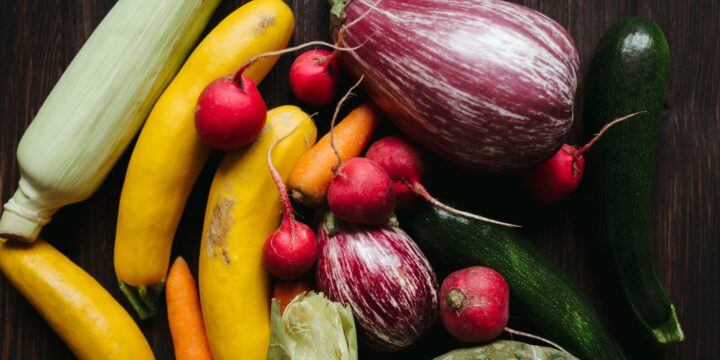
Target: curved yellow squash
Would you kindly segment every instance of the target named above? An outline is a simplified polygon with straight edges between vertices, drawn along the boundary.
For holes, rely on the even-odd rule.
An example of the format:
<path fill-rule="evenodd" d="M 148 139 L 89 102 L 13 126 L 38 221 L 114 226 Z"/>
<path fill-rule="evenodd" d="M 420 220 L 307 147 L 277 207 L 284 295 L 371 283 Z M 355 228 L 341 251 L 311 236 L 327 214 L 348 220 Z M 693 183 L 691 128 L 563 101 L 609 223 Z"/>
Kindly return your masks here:
<path fill-rule="evenodd" d="M 119 280 L 130 286 L 144 287 L 162 283 L 167 272 L 172 241 L 190 191 L 211 150 L 197 136 L 194 125 L 194 111 L 197 99 L 206 85 L 217 78 L 233 73 L 251 57 L 264 52 L 285 48 L 291 36 L 294 26 L 293 13 L 281 0 L 253 0 L 233 12 L 208 34 L 192 53 L 180 71 L 156 103 L 143 128 L 130 160 L 120 201 L 114 256 L 115 270 Z M 245 73 L 256 82 L 261 81 L 276 61 L 276 57 L 262 59 L 248 69 Z M 153 299 L 143 298 L 144 304 L 152 306 Z M 145 294 L 140 288 L 141 297 Z"/>
<path fill-rule="evenodd" d="M 295 106 L 281 106 L 268 112 L 267 123 L 259 139 L 249 147 L 241 151 L 227 153 L 215 175 L 211 188 L 206 209 L 199 264 L 199 279 L 201 302 L 208 337 L 215 360 L 235 359 L 252 360 L 266 358 L 270 332 L 270 299 L 269 278 L 262 264 L 262 249 L 267 237 L 280 225 L 281 205 L 278 191 L 269 171 L 267 160 L 268 149 L 275 140 L 292 133 L 277 144 L 272 153 L 273 163 L 281 176 L 285 181 L 295 163 L 316 141 L 317 130 L 310 117 Z"/>
<path fill-rule="evenodd" d="M 0 239 L 0 268 L 6 277 L 15 287 L 36 309 L 79 359 L 132 360 L 154 359 L 153 353 L 142 333 L 125 309 L 94 279 L 48 243 L 40 240 L 32 244 L 20 244 Z"/>

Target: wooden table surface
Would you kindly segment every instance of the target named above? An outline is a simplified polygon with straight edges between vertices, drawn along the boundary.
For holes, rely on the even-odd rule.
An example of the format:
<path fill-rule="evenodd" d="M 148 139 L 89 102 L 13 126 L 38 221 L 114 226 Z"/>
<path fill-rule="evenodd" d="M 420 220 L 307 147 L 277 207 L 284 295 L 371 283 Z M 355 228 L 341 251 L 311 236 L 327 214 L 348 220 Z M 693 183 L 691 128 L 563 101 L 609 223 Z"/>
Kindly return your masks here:
<path fill-rule="evenodd" d="M 655 351 L 623 330 L 628 322 L 613 304 L 616 297 L 604 281 L 606 277 L 601 265 L 591 264 L 591 243 L 577 216 L 583 209 L 574 199 L 550 208 L 538 208 L 520 199 L 510 204 L 530 220 L 525 232 L 571 276 L 590 297 L 633 357 L 647 359 L 720 359 L 720 264 L 720 141 L 720 41 L 715 37 L 720 31 L 720 2 L 713 0 L 524 0 L 519 2 L 545 13 L 567 28 L 575 40 L 585 69 L 595 45 L 604 30 L 614 22 L 628 16 L 646 16 L 659 23 L 669 42 L 672 55 L 672 77 L 659 137 L 654 188 L 655 266 L 675 305 L 686 336 L 686 342 Z M 4 204 L 14 191 L 19 174 L 14 155 L 19 139 L 49 92 L 73 57 L 115 1 L 111 0 L 3 0 L 0 5 L 0 197 Z M 90 200 L 61 209 L 42 235 L 93 276 L 128 308 L 118 288 L 113 270 L 113 243 L 118 201 L 129 156 L 127 151 L 97 193 Z M 32 307 L 0 275 L 0 359 L 72 359 L 72 354 Z M 220 154 L 215 154 L 205 169 L 192 195 L 179 229 L 172 256 L 182 254 L 195 270 L 207 190 Z M 291 0 L 297 21 L 293 44 L 315 39 L 329 39 L 328 5 L 326 0 Z M 292 59 L 290 55 L 282 59 L 260 87 L 270 106 L 295 102 L 287 85 L 287 73 Z M 159 360 L 172 358 L 172 345 L 163 308 L 154 319 L 140 323 Z M 212 26 L 244 1 L 224 0 L 211 22 Z M 431 354 L 411 351 L 386 358 L 426 358 Z M 577 140 L 582 124 L 578 118 L 570 140 Z M 327 122 L 329 109 L 320 109 L 318 122 Z M 473 191 L 472 195 L 481 198 L 484 191 Z M 434 352 L 447 350 L 439 347 Z"/>

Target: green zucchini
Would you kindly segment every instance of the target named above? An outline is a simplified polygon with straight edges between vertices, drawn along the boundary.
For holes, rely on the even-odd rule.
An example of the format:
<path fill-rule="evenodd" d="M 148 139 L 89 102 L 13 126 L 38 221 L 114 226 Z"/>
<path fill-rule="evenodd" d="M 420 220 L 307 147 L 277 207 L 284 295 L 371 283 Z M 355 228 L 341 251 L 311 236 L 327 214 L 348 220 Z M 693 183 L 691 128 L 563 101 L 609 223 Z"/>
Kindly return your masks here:
<path fill-rule="evenodd" d="M 590 138 L 604 125 L 615 118 L 639 111 L 646 112 L 609 130 L 588 154 L 586 179 L 591 200 L 588 204 L 598 239 L 598 243 L 603 249 L 624 293 L 625 299 L 638 323 L 653 342 L 660 345 L 682 341 L 684 336 L 673 306 L 653 269 L 651 242 L 652 238 L 651 191 L 656 135 L 669 75 L 669 48 L 661 29 L 650 20 L 639 18 L 628 18 L 612 26 L 602 37 L 591 62 L 586 84 L 584 123 L 586 137 Z"/>
<path fill-rule="evenodd" d="M 478 265 L 491 267 L 501 273 L 509 284 L 511 295 L 511 313 L 527 320 L 540 331 L 540 335 L 558 343 L 575 356 L 582 359 L 609 360 L 623 359 L 624 355 L 615 341 L 610 337 L 597 313 L 580 291 L 563 272 L 517 231 L 506 227 L 468 218 L 448 212 L 428 203 L 424 202 L 402 215 L 400 223 L 418 244 L 436 267 L 452 270 Z"/>

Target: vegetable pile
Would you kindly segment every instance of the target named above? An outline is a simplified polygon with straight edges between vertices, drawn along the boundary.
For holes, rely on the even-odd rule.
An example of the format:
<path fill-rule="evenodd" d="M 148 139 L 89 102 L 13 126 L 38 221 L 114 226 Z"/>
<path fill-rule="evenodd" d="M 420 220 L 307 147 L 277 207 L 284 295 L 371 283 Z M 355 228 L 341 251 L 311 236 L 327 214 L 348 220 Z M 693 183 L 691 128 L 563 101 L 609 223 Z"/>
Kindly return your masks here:
<path fill-rule="evenodd" d="M 121 0 L 96 30 L 48 98 L 20 143 L 17 156 L 23 177 L 0 220 L 0 270 L 39 311 L 80 359 L 152 359 L 152 351 L 131 316 L 92 278 L 44 241 L 34 241 L 57 208 L 87 198 L 99 185 L 146 118 L 133 151 L 120 197 L 113 263 L 121 291 L 141 320 L 155 315 L 165 284 L 168 320 L 177 359 L 350 360 L 409 349 L 435 326 L 459 342 L 475 346 L 449 352 L 445 347 L 426 355 L 448 360 L 489 358 L 624 359 L 624 355 L 597 312 L 567 276 L 512 224 L 464 211 L 474 203 L 447 203 L 432 195 L 429 188 L 441 190 L 435 155 L 474 176 L 474 172 L 511 173 L 524 180 L 524 191 L 546 206 L 571 199 L 587 169 L 599 242 L 632 312 L 651 343 L 663 345 L 684 340 L 675 309 L 652 271 L 650 205 L 654 137 L 668 76 L 668 48 L 661 30 L 650 20 L 631 18 L 614 25 L 601 40 L 590 67 L 585 101 L 588 144 L 577 148 L 565 142 L 574 118 L 574 95 L 579 82 L 579 58 L 572 39 L 559 24 L 534 10 L 499 0 L 375 0 L 332 1 L 334 44 L 318 40 L 286 49 L 294 23 L 292 11 L 280 0 L 251 0 L 221 21 L 180 65 L 219 1 L 157 1 L 150 4 Z M 209 189 L 198 255 L 197 286 L 188 263 L 180 256 L 168 272 L 173 238 L 193 186 L 212 149 L 224 152 Z M 295 58 L 287 77 L 288 90 L 303 104 L 335 107 L 332 119 L 314 118 L 298 106 L 284 105 L 268 109 L 258 85 L 279 57 L 313 46 Z M 359 85 L 366 96 L 350 110 L 342 108 Z M 114 40 L 126 53 L 104 53 L 100 43 Z M 330 130 L 316 142 L 318 121 L 328 121 Z M 517 319 L 532 326 L 532 333 L 509 327 Z M 505 334 L 527 339 L 530 343 L 497 339 Z M 357 83 L 344 90 L 343 71 Z M 81 67 L 101 68 L 90 80 Z M 379 127 L 386 115 L 398 128 Z M 158 22 L 148 14 L 160 12 L 168 19 Z M 122 81 L 126 94 L 110 93 Z M 654 41 L 634 41 L 639 33 Z M 110 31 L 117 26 L 127 31 L 119 35 Z M 474 189 L 462 189 L 469 199 Z M 143 15 L 126 21 L 129 13 Z"/>

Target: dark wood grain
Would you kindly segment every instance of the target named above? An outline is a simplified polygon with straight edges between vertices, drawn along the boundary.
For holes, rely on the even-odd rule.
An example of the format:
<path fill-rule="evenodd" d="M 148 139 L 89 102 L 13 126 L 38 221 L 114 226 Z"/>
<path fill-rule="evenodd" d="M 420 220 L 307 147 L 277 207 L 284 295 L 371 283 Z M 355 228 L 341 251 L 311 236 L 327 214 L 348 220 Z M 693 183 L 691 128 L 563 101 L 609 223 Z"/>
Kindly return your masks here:
<path fill-rule="evenodd" d="M 588 63 L 594 46 L 604 30 L 615 21 L 627 16 L 643 15 L 659 23 L 669 40 L 672 56 L 672 78 L 659 137 L 654 188 L 655 266 L 677 309 L 687 337 L 684 343 L 655 351 L 625 332 L 627 322 L 622 312 L 616 310 L 601 264 L 592 263 L 592 243 L 581 219 L 582 205 L 574 199 L 550 208 L 539 208 L 516 196 L 500 205 L 502 198 L 479 189 L 471 193 L 498 213 L 527 220 L 527 234 L 569 274 L 590 297 L 632 355 L 639 358 L 672 359 L 720 359 L 720 220 L 720 44 L 715 37 L 720 31 L 720 4 L 714 0 L 683 1 L 679 0 L 523 0 L 518 2 L 546 13 L 566 27 L 576 41 L 584 68 Z M 6 0 L 0 3 L 0 194 L 3 204 L 15 189 L 19 175 L 14 151 L 23 132 L 70 61 L 113 4 L 114 0 Z M 118 200 L 129 156 L 126 152 L 97 193 L 90 200 L 61 209 L 42 235 L 92 275 L 126 306 L 117 287 L 112 264 L 113 241 Z M 0 276 L 0 359 L 72 359 L 72 354 L 28 303 Z M 195 270 L 206 194 L 220 154 L 214 154 L 194 190 L 180 226 L 173 250 L 174 255 L 182 254 Z M 295 45 L 308 40 L 329 38 L 328 4 L 325 0 L 289 0 L 296 14 Z M 284 57 L 260 87 L 270 106 L 296 102 L 291 96 L 285 77 L 293 58 Z M 172 359 L 172 347 L 164 311 L 140 325 L 159 359 Z M 211 22 L 211 26 L 243 2 L 225 0 Z M 319 128 L 326 128 L 329 109 L 307 109 L 318 112 Z M 386 358 L 425 358 L 431 354 L 412 351 Z M 583 121 L 577 119 L 571 140 L 578 140 Z M 434 187 L 441 187 L 445 181 L 435 179 Z M 512 188 L 517 182 L 509 181 L 503 186 Z M 498 180 L 490 180 L 486 184 L 497 184 Z M 444 335 L 435 331 L 430 337 Z"/>

